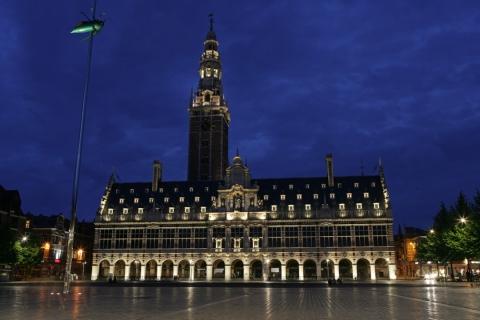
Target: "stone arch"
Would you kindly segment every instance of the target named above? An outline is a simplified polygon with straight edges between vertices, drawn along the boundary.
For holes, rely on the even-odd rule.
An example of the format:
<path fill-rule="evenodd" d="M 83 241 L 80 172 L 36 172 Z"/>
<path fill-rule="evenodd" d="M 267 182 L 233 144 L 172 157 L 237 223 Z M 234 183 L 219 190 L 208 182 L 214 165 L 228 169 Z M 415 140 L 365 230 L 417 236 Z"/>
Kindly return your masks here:
<path fill-rule="evenodd" d="M 286 276 L 287 280 L 298 280 L 299 278 L 299 263 L 298 261 L 294 259 L 291 259 L 287 261 L 286 266 Z"/>
<path fill-rule="evenodd" d="M 173 264 L 172 260 L 167 260 L 162 263 L 161 278 L 164 279 L 172 279 L 173 277 Z"/>
<path fill-rule="evenodd" d="M 207 265 L 205 261 L 206 260 L 199 260 L 195 263 L 194 270 L 194 279 L 197 280 L 205 280 L 206 278 L 206 271 Z"/>
<path fill-rule="evenodd" d="M 269 271 L 268 269 L 269 275 L 269 280 L 281 280 L 281 275 L 282 277 L 281 270 L 281 263 L 279 260 L 275 259 L 274 259 L 270 261 L 269 266 Z"/>
<path fill-rule="evenodd" d="M 125 278 L 125 265 L 126 267 L 125 261 L 120 259 L 121 260 L 117 260 L 114 265 L 114 279 L 119 280 L 124 280 Z"/>
<path fill-rule="evenodd" d="M 370 273 L 370 262 L 366 259 L 362 258 L 357 261 L 357 279 L 362 280 L 367 280 L 371 278 Z"/>
<path fill-rule="evenodd" d="M 99 264 L 99 272 L 98 279 L 100 280 L 104 280 L 109 278 L 110 270 L 110 262 L 107 260 L 102 260 Z"/>
<path fill-rule="evenodd" d="M 178 265 L 178 277 L 179 279 L 188 280 L 190 277 L 190 262 L 187 260 L 182 260 Z"/>
<path fill-rule="evenodd" d="M 316 266 L 317 267 L 315 260 L 309 259 L 305 261 L 304 261 L 303 265 L 304 271 L 304 279 L 307 280 L 316 280 L 317 276 Z"/>
<path fill-rule="evenodd" d="M 339 261 L 339 277 L 342 278 L 347 278 L 351 279 L 353 278 L 353 274 L 352 263 L 349 259 L 344 258 Z"/>
<path fill-rule="evenodd" d="M 242 261 L 239 259 L 235 260 L 231 263 L 231 279 L 243 279 L 243 274 L 244 266 L 243 261 Z"/>
<path fill-rule="evenodd" d="M 375 260 L 375 267 L 376 279 L 389 279 L 389 275 L 388 262 L 383 258 L 379 258 Z"/>
<path fill-rule="evenodd" d="M 334 278 L 334 262 L 330 259 L 325 260 L 321 261 L 321 278 L 326 279 L 330 279 Z"/>
<path fill-rule="evenodd" d="M 147 262 L 146 266 L 145 275 L 145 279 L 148 280 L 155 280 L 157 275 L 157 263 L 155 260 L 151 260 Z"/>
<path fill-rule="evenodd" d="M 130 265 L 130 275 L 129 279 L 133 281 L 137 281 L 140 280 L 141 274 L 141 262 L 138 260 L 133 260 Z"/>
<path fill-rule="evenodd" d="M 256 260 L 252 260 L 250 263 L 250 279 L 253 280 L 263 280 L 263 265 L 261 261 L 257 259 Z"/>
<path fill-rule="evenodd" d="M 212 271 L 212 277 L 216 279 L 225 279 L 225 264 L 223 260 L 219 259 L 215 261 L 214 261 L 212 265 L 213 270 Z"/>

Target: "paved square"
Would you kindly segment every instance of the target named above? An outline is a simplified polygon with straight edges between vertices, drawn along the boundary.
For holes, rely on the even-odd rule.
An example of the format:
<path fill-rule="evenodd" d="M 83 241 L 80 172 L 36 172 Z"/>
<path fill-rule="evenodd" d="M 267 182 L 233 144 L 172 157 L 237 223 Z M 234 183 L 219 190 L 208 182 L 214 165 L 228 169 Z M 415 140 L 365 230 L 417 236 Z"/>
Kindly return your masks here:
<path fill-rule="evenodd" d="M 120 319 L 273 319 L 429 319 L 480 319 L 480 288 L 455 287 L 380 286 L 364 286 L 280 288 L 202 287 L 108 287 L 82 286 L 73 288 L 73 294 L 67 297 L 57 293 L 62 289 L 57 286 L 2 286 L 0 290 L 0 319 L 103 319 L 107 320 Z"/>

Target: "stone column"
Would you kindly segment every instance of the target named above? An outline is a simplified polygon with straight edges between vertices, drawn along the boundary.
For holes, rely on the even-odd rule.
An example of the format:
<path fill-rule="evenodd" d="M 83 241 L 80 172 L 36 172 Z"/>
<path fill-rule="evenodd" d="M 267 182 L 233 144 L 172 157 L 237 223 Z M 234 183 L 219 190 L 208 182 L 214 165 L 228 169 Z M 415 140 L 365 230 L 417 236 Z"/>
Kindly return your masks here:
<path fill-rule="evenodd" d="M 389 279 L 391 280 L 395 280 L 396 278 L 396 265 L 394 264 L 389 264 L 388 269 L 389 267 Z"/>
<path fill-rule="evenodd" d="M 91 276 L 91 280 L 94 281 L 98 279 L 99 270 L 99 266 L 97 265 L 92 265 Z"/>
<path fill-rule="evenodd" d="M 281 280 L 286 280 L 286 264 L 281 264 Z"/>
<path fill-rule="evenodd" d="M 212 280 L 213 270 L 213 266 L 211 264 L 206 266 L 206 279 L 207 281 L 211 281 Z"/>
<path fill-rule="evenodd" d="M 304 266 L 303 264 L 299 264 L 299 279 L 300 281 L 304 281 Z"/>
<path fill-rule="evenodd" d="M 356 263 L 352 263 L 352 274 L 353 280 L 356 280 L 358 276 L 357 269 L 357 265 Z"/>
<path fill-rule="evenodd" d="M 247 264 L 243 266 L 243 279 L 244 281 L 248 281 L 250 278 L 250 272 L 249 267 L 251 267 Z"/>
<path fill-rule="evenodd" d="M 174 264 L 173 267 L 173 275 L 174 279 L 176 276 L 178 279 L 178 264 Z"/>
<path fill-rule="evenodd" d="M 375 264 L 370 264 L 370 270 L 371 280 L 376 280 L 376 275 Z"/>
<path fill-rule="evenodd" d="M 264 260 L 262 264 L 263 274 L 263 280 L 266 281 L 268 280 L 269 276 L 269 264 L 268 262 Z"/>
<path fill-rule="evenodd" d="M 141 265 L 140 280 L 143 281 L 145 280 L 146 270 L 146 265 Z"/>
<path fill-rule="evenodd" d="M 321 261 L 319 261 L 316 265 L 316 276 L 317 280 L 321 279 Z"/>
<path fill-rule="evenodd" d="M 339 269 L 339 265 L 338 263 L 334 263 L 334 277 L 335 279 L 339 279 L 340 277 Z"/>
<path fill-rule="evenodd" d="M 189 280 L 192 281 L 194 280 L 194 276 L 195 266 L 192 264 L 190 264 L 190 273 Z"/>
<path fill-rule="evenodd" d="M 158 265 L 157 266 L 157 273 L 156 277 L 159 282 L 161 279 L 161 277 L 162 265 L 160 264 Z"/>
<path fill-rule="evenodd" d="M 109 268 L 109 277 L 112 277 L 113 279 L 114 273 L 114 265 L 110 265 Z"/>
<path fill-rule="evenodd" d="M 125 267 L 125 281 L 131 280 L 130 279 L 130 264 L 127 264 Z"/>
<path fill-rule="evenodd" d="M 225 264 L 225 270 L 224 268 L 225 276 L 225 280 L 227 281 L 231 280 L 231 265 L 229 264 Z"/>

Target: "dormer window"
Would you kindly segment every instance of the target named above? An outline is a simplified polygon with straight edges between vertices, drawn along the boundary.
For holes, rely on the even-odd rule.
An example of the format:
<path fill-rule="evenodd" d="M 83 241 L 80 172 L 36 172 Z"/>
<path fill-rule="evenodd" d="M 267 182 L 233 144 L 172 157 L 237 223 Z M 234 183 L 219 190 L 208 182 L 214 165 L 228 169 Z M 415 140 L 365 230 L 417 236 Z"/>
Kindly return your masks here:
<path fill-rule="evenodd" d="M 184 202 L 184 197 L 179 197 L 179 202 L 182 203 Z"/>
<path fill-rule="evenodd" d="M 375 182 L 372 182 L 371 185 L 372 188 L 375 188 L 376 186 Z"/>
<path fill-rule="evenodd" d="M 200 202 L 200 197 L 198 196 L 197 195 L 194 199 L 194 200 L 196 203 Z"/>
<path fill-rule="evenodd" d="M 169 197 L 164 197 L 164 203 L 168 203 L 169 201 Z"/>
<path fill-rule="evenodd" d="M 184 209 L 184 213 L 189 214 L 190 212 L 190 207 L 185 207 Z"/>
<path fill-rule="evenodd" d="M 272 189 L 274 190 L 277 190 L 277 185 L 272 185 Z"/>
<path fill-rule="evenodd" d="M 206 211 L 206 207 L 202 206 L 200 209 L 200 211 L 201 213 L 205 213 Z"/>
<path fill-rule="evenodd" d="M 177 191 L 178 193 L 178 188 L 176 186 L 174 189 L 175 194 Z"/>
<path fill-rule="evenodd" d="M 318 199 L 319 197 L 320 196 L 316 193 L 314 194 L 313 195 L 313 199 Z"/>
<path fill-rule="evenodd" d="M 305 204 L 305 209 L 306 211 L 310 211 L 311 209 L 311 205 L 309 204 Z"/>
<path fill-rule="evenodd" d="M 152 203 L 150 204 L 154 203 L 154 198 L 150 197 L 152 198 L 149 198 L 149 203 Z"/>
<path fill-rule="evenodd" d="M 268 195 L 264 195 L 263 198 L 263 200 L 268 201 L 269 197 Z"/>
<path fill-rule="evenodd" d="M 169 207 L 169 213 L 172 214 L 175 212 L 175 208 L 173 207 Z"/>
<path fill-rule="evenodd" d="M 283 193 L 281 196 L 280 194 L 280 199 L 283 200 L 287 199 L 286 198 L 286 197 Z"/>
<path fill-rule="evenodd" d="M 296 196 L 297 200 L 302 200 L 302 194 L 297 194 Z"/>
<path fill-rule="evenodd" d="M 293 185 L 291 183 L 289 186 L 289 190 L 293 190 Z"/>
<path fill-rule="evenodd" d="M 356 208 L 357 210 L 361 210 L 363 207 L 362 203 L 356 203 Z"/>
<path fill-rule="evenodd" d="M 369 198 L 369 194 L 370 193 L 367 192 L 363 193 L 364 198 Z"/>
<path fill-rule="evenodd" d="M 145 193 L 149 193 L 150 189 L 149 191 L 149 188 L 145 188 Z"/>
<path fill-rule="evenodd" d="M 338 183 L 337 186 L 338 188 L 342 188 L 342 183 Z"/>
<path fill-rule="evenodd" d="M 271 207 L 271 211 L 274 212 L 278 211 L 277 210 L 277 205 L 272 205 Z"/>
<path fill-rule="evenodd" d="M 348 199 L 352 199 L 352 193 L 348 193 L 346 194 L 347 198 Z"/>
<path fill-rule="evenodd" d="M 130 194 L 134 194 L 134 189 L 130 189 Z"/>
<path fill-rule="evenodd" d="M 209 191 L 209 187 L 205 187 L 205 191 L 208 192 Z"/>
<path fill-rule="evenodd" d="M 159 192 L 162 193 L 163 193 L 163 188 L 159 188 Z"/>
<path fill-rule="evenodd" d="M 359 188 L 359 183 L 357 182 L 354 183 L 354 188 Z"/>
<path fill-rule="evenodd" d="M 310 189 L 310 185 L 308 184 L 306 184 L 305 187 L 305 189 Z"/>
<path fill-rule="evenodd" d="M 288 211 L 290 211 L 290 212 L 294 211 L 294 205 L 288 205 Z"/>
<path fill-rule="evenodd" d="M 124 204 L 124 200 L 126 200 L 124 198 L 120 198 L 119 200 L 119 204 Z"/>
<path fill-rule="evenodd" d="M 344 203 L 340 203 L 339 206 L 339 210 L 345 210 L 345 204 Z"/>
<path fill-rule="evenodd" d="M 335 199 L 335 193 L 330 193 L 330 196 L 329 194 L 330 199 Z"/>
<path fill-rule="evenodd" d="M 123 208 L 123 212 L 122 210 L 123 214 L 128 214 L 128 208 Z"/>
<path fill-rule="evenodd" d="M 139 203 L 139 198 L 134 198 L 134 203 L 137 204 Z"/>
<path fill-rule="evenodd" d="M 109 208 L 108 210 L 108 214 L 113 214 L 113 208 Z"/>
<path fill-rule="evenodd" d="M 190 187 L 189 190 L 189 192 L 193 192 L 194 191 L 193 187 Z"/>
<path fill-rule="evenodd" d="M 143 214 L 144 213 L 144 209 L 142 208 L 138 208 L 138 214 Z"/>
<path fill-rule="evenodd" d="M 326 184 L 321 184 L 321 188 L 323 189 L 326 189 Z"/>
<path fill-rule="evenodd" d="M 374 203 L 373 204 L 374 209 L 379 209 L 380 208 L 380 204 L 376 202 Z"/>
<path fill-rule="evenodd" d="M 216 201 L 216 197 L 214 196 L 212 196 L 211 199 L 211 201 Z"/>
<path fill-rule="evenodd" d="M 115 190 L 117 195 L 118 194 L 120 193 L 120 190 L 118 189 Z"/>

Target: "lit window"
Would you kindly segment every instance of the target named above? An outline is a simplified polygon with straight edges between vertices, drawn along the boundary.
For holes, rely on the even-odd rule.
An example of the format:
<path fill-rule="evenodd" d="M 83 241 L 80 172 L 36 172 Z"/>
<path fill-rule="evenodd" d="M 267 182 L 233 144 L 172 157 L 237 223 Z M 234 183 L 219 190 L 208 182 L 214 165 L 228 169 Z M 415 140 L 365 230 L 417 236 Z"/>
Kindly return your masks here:
<path fill-rule="evenodd" d="M 134 193 L 134 189 L 130 189 L 130 194 L 133 194 Z"/>
<path fill-rule="evenodd" d="M 184 210 L 185 213 L 188 214 L 190 213 L 190 207 L 185 207 Z"/>
<path fill-rule="evenodd" d="M 252 239 L 253 249 L 258 249 L 259 247 L 259 240 L 258 238 L 254 238 Z"/>
<path fill-rule="evenodd" d="M 180 203 L 183 203 L 184 201 L 184 197 L 180 197 L 179 200 Z"/>
<path fill-rule="evenodd" d="M 169 207 L 169 213 L 171 213 L 171 214 L 175 212 L 175 208 L 173 207 Z"/>
<path fill-rule="evenodd" d="M 214 196 L 212 196 L 211 199 L 211 201 L 216 201 L 216 197 Z"/>
<path fill-rule="evenodd" d="M 120 198 L 119 200 L 119 204 L 123 204 L 124 202 L 124 198 Z"/>
<path fill-rule="evenodd" d="M 221 249 L 222 247 L 222 239 L 215 239 L 216 250 L 217 249 Z"/>
<path fill-rule="evenodd" d="M 319 195 L 315 193 L 314 195 L 313 193 L 313 198 L 316 199 L 320 198 L 319 197 Z"/>
<path fill-rule="evenodd" d="M 211 76 L 211 68 L 206 68 L 206 76 L 209 77 Z"/>
<path fill-rule="evenodd" d="M 139 198 L 134 198 L 134 203 L 137 204 L 139 203 Z"/>
<path fill-rule="evenodd" d="M 289 186 L 289 190 L 293 190 L 293 185 L 291 183 Z"/>
<path fill-rule="evenodd" d="M 354 183 L 354 188 L 359 188 L 359 183 L 357 182 Z"/>
<path fill-rule="evenodd" d="M 194 190 L 193 187 L 190 187 L 189 190 L 191 192 L 195 191 Z"/>
<path fill-rule="evenodd" d="M 200 201 L 200 197 L 196 196 L 194 200 L 196 200 L 194 201 L 198 203 Z"/>
<path fill-rule="evenodd" d="M 272 205 L 271 207 L 271 211 L 274 212 L 278 211 L 277 210 L 277 205 Z"/>
<path fill-rule="evenodd" d="M 169 198 L 167 197 L 164 198 L 164 203 L 168 203 L 169 202 Z"/>
<path fill-rule="evenodd" d="M 329 197 L 330 195 L 330 199 L 335 199 L 335 193 L 330 193 Z"/>
<path fill-rule="evenodd" d="M 123 208 L 123 214 L 128 214 L 128 208 Z"/>
<path fill-rule="evenodd" d="M 280 197 L 281 200 L 285 200 L 286 198 L 286 197 L 283 193 Z"/>
<path fill-rule="evenodd" d="M 312 210 L 311 209 L 311 205 L 310 204 L 306 204 L 305 206 L 305 210 L 308 211 Z"/>
<path fill-rule="evenodd" d="M 363 194 L 364 198 L 369 198 L 369 194 L 370 193 L 366 192 Z"/>
<path fill-rule="evenodd" d="M 149 198 L 149 203 L 154 203 L 154 198 Z"/>
<path fill-rule="evenodd" d="M 356 209 L 361 210 L 363 206 L 362 207 L 362 203 L 356 203 Z"/>
<path fill-rule="evenodd" d="M 341 210 L 345 210 L 345 204 L 344 203 L 340 203 L 339 205 L 339 209 Z"/>
<path fill-rule="evenodd" d="M 380 208 L 380 204 L 379 203 L 375 203 L 373 204 L 374 208 L 375 209 L 379 209 Z"/>
<path fill-rule="evenodd" d="M 138 214 L 143 214 L 144 213 L 144 209 L 142 208 L 138 208 Z"/>
<path fill-rule="evenodd" d="M 351 199 L 352 197 L 352 193 L 347 193 L 347 199 Z"/>
<path fill-rule="evenodd" d="M 108 214 L 113 214 L 113 208 L 109 208 L 108 210 Z M 28 220 L 28 222 L 29 222 L 29 221 Z"/>
<path fill-rule="evenodd" d="M 263 198 L 266 202 L 269 198 L 269 196 L 268 195 L 264 195 Z"/>
<path fill-rule="evenodd" d="M 206 211 L 206 207 L 202 206 L 200 209 L 201 213 L 205 213 Z"/>
<path fill-rule="evenodd" d="M 218 70 L 219 69 L 213 69 L 213 73 L 214 77 L 217 77 L 218 79 L 218 73 L 219 75 Z"/>
<path fill-rule="evenodd" d="M 321 188 L 323 189 L 326 189 L 326 184 L 321 184 Z"/>
<path fill-rule="evenodd" d="M 288 205 L 288 211 L 294 211 L 294 205 Z"/>
<path fill-rule="evenodd" d="M 306 184 L 305 187 L 306 189 L 310 189 L 310 185 L 308 184 Z"/>
<path fill-rule="evenodd" d="M 297 196 L 297 200 L 301 200 L 302 198 L 302 194 L 297 194 L 296 198 Z"/>

